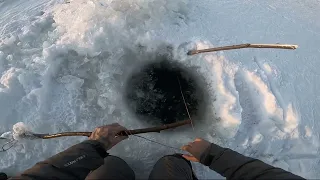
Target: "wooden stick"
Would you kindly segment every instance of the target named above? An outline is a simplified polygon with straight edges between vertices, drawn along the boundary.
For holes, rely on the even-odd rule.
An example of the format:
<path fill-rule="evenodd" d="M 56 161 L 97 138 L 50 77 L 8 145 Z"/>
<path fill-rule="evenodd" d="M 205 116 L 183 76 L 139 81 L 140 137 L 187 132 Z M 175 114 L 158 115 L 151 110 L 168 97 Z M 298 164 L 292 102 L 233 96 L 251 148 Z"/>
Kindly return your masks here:
<path fill-rule="evenodd" d="M 50 134 L 31 134 L 37 138 L 44 139 L 50 139 L 59 137 L 70 136 L 85 136 L 90 137 L 90 136 L 92 132 L 60 132 L 62 133 Z"/>
<path fill-rule="evenodd" d="M 124 136 L 129 135 L 139 134 L 152 132 L 156 132 L 160 133 L 160 131 L 168 129 L 170 129 L 185 125 L 190 124 L 191 124 L 191 120 L 183 120 L 185 121 L 181 121 L 173 123 L 160 126 L 153 127 L 149 128 L 137 129 L 133 130 L 129 130 L 118 133 L 118 135 Z"/>
<path fill-rule="evenodd" d="M 210 52 L 226 50 L 238 49 L 247 48 L 269 48 L 286 49 L 290 49 L 294 50 L 294 49 L 298 48 L 298 45 L 280 44 L 254 44 L 246 43 L 248 44 L 243 44 L 227 46 L 218 47 L 206 49 L 198 50 L 192 50 L 188 52 L 188 55 L 193 55 L 201 53 Z"/>
<path fill-rule="evenodd" d="M 119 136 L 124 136 L 138 134 L 153 132 L 159 132 L 163 130 L 170 129 L 185 125 L 190 124 L 191 124 L 191 120 L 183 120 L 185 121 L 181 121 L 173 123 L 160 126 L 153 127 L 149 128 L 138 129 L 130 130 L 123 131 L 117 134 Z M 59 137 L 70 136 L 85 136 L 90 137 L 90 136 L 92 132 L 61 132 L 63 133 L 49 134 L 32 134 L 35 138 L 46 139 L 50 139 Z"/>

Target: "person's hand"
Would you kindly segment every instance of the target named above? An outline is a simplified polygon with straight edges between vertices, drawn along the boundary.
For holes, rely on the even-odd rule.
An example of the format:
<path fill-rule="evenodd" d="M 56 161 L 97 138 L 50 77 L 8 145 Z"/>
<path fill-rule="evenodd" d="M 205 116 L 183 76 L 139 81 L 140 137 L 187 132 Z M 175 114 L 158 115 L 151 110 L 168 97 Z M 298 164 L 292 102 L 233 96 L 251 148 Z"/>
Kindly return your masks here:
<path fill-rule="evenodd" d="M 199 162 L 200 160 L 200 158 L 202 154 L 211 144 L 211 143 L 205 140 L 198 138 L 197 138 L 192 142 L 188 143 L 188 145 L 185 145 L 181 147 L 181 149 L 190 153 L 191 155 L 186 154 L 182 155 L 185 159 L 190 160 L 188 161 Z"/>
<path fill-rule="evenodd" d="M 127 129 L 117 123 L 115 123 L 113 124 L 107 125 L 96 128 L 93 132 L 89 138 L 90 140 L 94 140 L 98 141 L 103 144 L 104 147 L 106 151 L 110 149 L 117 144 L 128 137 L 129 136 L 117 136 L 117 132 L 118 133 Z"/>

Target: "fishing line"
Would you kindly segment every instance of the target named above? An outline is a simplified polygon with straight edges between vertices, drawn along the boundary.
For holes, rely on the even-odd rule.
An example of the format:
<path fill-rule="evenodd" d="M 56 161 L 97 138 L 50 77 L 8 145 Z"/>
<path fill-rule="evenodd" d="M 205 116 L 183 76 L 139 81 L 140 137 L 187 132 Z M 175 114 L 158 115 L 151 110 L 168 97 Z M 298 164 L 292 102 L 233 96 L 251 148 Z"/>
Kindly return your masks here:
<path fill-rule="evenodd" d="M 177 78 L 179 85 L 180 90 L 183 100 L 185 106 L 188 116 L 191 121 L 191 125 L 193 129 L 194 132 L 194 130 L 193 121 L 192 121 L 188 108 L 183 94 L 182 89 L 179 78 L 178 76 Z"/>
<path fill-rule="evenodd" d="M 154 140 L 149 139 L 145 137 L 138 135 L 132 135 L 143 139 L 144 139 L 150 142 L 151 142 L 164 146 L 175 150 L 182 151 L 181 149 L 174 147 L 161 143 Z"/>
<path fill-rule="evenodd" d="M 172 149 L 181 151 L 181 149 L 167 145 L 156 141 L 142 136 L 134 134 L 131 134 L 126 131 L 124 131 L 129 138 L 130 136 L 130 135 L 138 137 L 153 143 L 164 146 L 165 147 L 171 148 Z"/>
<path fill-rule="evenodd" d="M 134 134 L 128 134 L 127 132 L 128 137 L 130 136 L 128 135 L 132 135 L 143 139 L 156 144 L 169 148 L 180 151 L 182 151 L 181 149 L 167 145 L 156 141 L 151 139 L 149 139 L 145 137 L 138 135 Z M 183 94 L 181 84 L 178 76 L 177 78 L 180 90 L 183 100 L 186 110 L 186 111 L 191 122 L 191 125 L 194 131 L 194 128 L 192 120 L 187 106 L 184 95 Z"/>

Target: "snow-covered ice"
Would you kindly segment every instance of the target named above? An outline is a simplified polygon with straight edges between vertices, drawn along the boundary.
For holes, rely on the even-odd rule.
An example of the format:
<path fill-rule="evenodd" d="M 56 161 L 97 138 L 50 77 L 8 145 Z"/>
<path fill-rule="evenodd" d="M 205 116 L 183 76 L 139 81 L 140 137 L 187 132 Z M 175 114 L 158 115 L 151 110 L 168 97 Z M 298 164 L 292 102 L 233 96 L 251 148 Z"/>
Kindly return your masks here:
<path fill-rule="evenodd" d="M 208 98 L 207 112 L 199 125 L 179 133 L 169 131 L 158 134 L 148 134 L 144 136 L 174 147 L 179 147 L 197 137 L 201 137 L 249 156 L 254 157 L 307 178 L 315 178 L 320 177 L 318 169 L 320 160 L 319 149 L 320 115 L 317 109 L 320 105 L 319 84 L 320 51 L 317 46 L 320 41 L 319 1 L 277 0 L 256 1 L 228 0 L 98 0 L 42 1 L 1 0 L 0 5 L 0 129 L 1 133 L 11 131 L 14 124 L 21 121 L 29 127 L 31 131 L 41 133 L 51 133 L 65 131 L 91 131 L 97 126 L 117 122 L 129 128 L 139 128 L 148 126 L 130 113 L 124 104 L 122 94 L 124 83 L 133 67 L 137 64 L 153 61 L 153 54 L 161 53 L 163 46 L 170 45 L 175 59 L 187 67 L 194 68 L 196 74 L 204 80 Z M 39 161 L 49 157 L 86 138 L 71 137 L 48 140 L 22 140 L 12 149 L 0 155 L 0 170 L 9 174 L 14 174 L 24 170 Z M 111 153 L 125 159 L 134 169 L 138 177 L 146 177 L 155 161 L 161 156 L 176 151 L 131 136 L 129 139 L 112 149 Z M 200 49 L 223 45 L 247 43 L 290 43 L 299 45 L 298 50 L 250 49 L 229 51 L 190 56 L 185 55 L 188 49 L 195 48 Z M 193 164 L 199 178 L 216 178 L 221 176 L 198 164 Z M 134 166 L 139 163 L 144 165 Z"/>

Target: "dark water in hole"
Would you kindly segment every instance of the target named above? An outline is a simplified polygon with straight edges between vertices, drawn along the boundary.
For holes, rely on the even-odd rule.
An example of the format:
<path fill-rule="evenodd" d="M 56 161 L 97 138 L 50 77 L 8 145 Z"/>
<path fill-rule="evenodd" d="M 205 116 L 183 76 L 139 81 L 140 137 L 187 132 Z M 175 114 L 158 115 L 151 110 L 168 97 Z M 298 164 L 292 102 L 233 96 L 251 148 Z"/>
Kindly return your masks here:
<path fill-rule="evenodd" d="M 137 115 L 139 119 L 148 121 L 153 124 L 166 124 L 189 119 L 182 95 L 181 89 L 191 117 L 197 116 L 200 104 L 203 100 L 201 91 L 196 81 L 196 78 L 182 65 L 172 61 L 162 60 L 161 61 L 150 63 L 132 73 L 126 84 L 125 97 L 128 106 L 131 111 Z M 181 90 L 179 85 L 180 80 Z"/>

